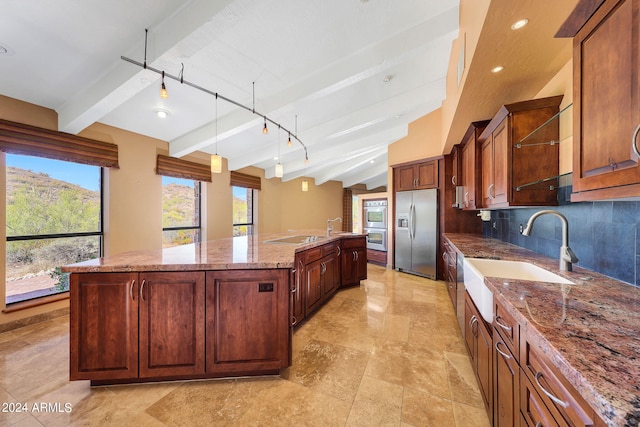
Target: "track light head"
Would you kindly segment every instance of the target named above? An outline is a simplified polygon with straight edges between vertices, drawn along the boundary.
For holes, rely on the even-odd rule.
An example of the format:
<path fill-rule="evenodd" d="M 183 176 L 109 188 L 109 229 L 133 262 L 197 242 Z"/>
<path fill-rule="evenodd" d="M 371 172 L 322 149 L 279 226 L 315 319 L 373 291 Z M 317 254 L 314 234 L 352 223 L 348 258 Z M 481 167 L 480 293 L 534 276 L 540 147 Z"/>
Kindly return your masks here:
<path fill-rule="evenodd" d="M 287 143 L 288 147 L 291 147 L 292 146 L 291 135 L 289 134 Z"/>
<path fill-rule="evenodd" d="M 266 116 L 264 119 L 264 126 L 262 131 L 264 135 L 268 134 L 268 126 L 267 128 Z"/>

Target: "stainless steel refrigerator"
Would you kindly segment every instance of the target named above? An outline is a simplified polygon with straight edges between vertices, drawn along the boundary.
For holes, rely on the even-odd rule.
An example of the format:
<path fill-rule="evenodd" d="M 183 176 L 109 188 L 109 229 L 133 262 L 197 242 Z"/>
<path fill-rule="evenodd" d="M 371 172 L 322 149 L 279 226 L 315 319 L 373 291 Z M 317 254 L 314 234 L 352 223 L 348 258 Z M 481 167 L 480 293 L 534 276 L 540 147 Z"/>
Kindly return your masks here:
<path fill-rule="evenodd" d="M 395 239 L 395 268 L 399 271 L 404 271 L 435 279 L 436 275 L 437 240 L 438 214 L 438 189 L 430 189 L 426 190 L 396 192 Z"/>

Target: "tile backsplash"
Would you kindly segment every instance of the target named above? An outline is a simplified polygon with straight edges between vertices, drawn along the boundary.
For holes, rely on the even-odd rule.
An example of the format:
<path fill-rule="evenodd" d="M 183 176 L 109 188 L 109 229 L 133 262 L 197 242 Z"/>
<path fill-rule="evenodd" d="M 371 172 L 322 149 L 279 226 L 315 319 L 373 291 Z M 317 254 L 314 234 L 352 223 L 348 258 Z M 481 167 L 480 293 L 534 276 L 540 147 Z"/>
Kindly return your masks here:
<path fill-rule="evenodd" d="M 518 208 L 491 211 L 491 220 L 483 222 L 483 235 L 514 244 L 551 257 L 558 259 L 562 240 L 562 222 L 554 215 L 545 215 L 536 219 L 532 233 L 527 237 L 520 234 L 519 230 L 520 224 L 526 225 L 531 215 L 539 210 L 550 209 L 563 214 L 569 221 L 569 245 L 579 259 L 578 265 L 636 286 L 640 286 L 640 241 L 637 236 L 640 223 L 640 202 L 626 201 L 570 202 L 571 186 L 560 187 L 558 195 L 561 205 L 552 207 Z"/>

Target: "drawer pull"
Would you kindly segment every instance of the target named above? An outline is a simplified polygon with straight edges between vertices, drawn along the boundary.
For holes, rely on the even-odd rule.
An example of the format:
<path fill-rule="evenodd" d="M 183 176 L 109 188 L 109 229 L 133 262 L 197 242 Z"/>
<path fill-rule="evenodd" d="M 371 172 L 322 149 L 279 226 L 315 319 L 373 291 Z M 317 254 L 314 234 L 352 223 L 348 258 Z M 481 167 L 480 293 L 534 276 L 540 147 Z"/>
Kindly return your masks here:
<path fill-rule="evenodd" d="M 491 200 L 495 199 L 495 197 L 492 193 L 491 189 L 495 186 L 493 183 L 489 185 L 487 189 L 488 197 Z"/>
<path fill-rule="evenodd" d="M 536 427 L 543 427 L 543 425 L 541 421 L 538 421 L 535 426 Z"/>
<path fill-rule="evenodd" d="M 292 325 L 291 323 L 291 327 L 295 326 L 297 324 L 297 320 L 295 316 L 292 316 L 293 320 Z"/>
<path fill-rule="evenodd" d="M 553 402 L 563 407 L 564 408 L 568 408 L 570 404 L 566 402 L 553 395 L 542 386 L 539 380 L 543 375 L 543 373 L 541 372 L 537 372 L 535 376 L 535 379 L 536 383 L 546 396 L 550 398 Z"/>
<path fill-rule="evenodd" d="M 509 332 L 512 332 L 513 328 L 502 323 L 500 321 L 502 318 L 500 316 L 496 316 L 495 321 L 496 324 L 501 328 Z"/>
<path fill-rule="evenodd" d="M 503 344 L 502 343 L 501 341 L 497 341 L 495 345 L 495 347 L 496 351 L 500 354 L 506 359 L 508 360 L 512 358 L 512 356 L 504 352 L 499 349 L 499 344 Z"/>
<path fill-rule="evenodd" d="M 638 150 L 637 141 L 638 135 L 640 132 L 640 125 L 638 125 L 635 130 L 632 139 L 632 148 L 636 156 L 640 157 L 640 151 Z"/>
<path fill-rule="evenodd" d="M 442 253 L 442 258 L 444 262 L 448 264 L 447 257 L 447 253 L 445 252 Z"/>
<path fill-rule="evenodd" d="M 339 257 L 341 254 L 341 247 L 339 246 L 337 246 L 337 256 Z"/>

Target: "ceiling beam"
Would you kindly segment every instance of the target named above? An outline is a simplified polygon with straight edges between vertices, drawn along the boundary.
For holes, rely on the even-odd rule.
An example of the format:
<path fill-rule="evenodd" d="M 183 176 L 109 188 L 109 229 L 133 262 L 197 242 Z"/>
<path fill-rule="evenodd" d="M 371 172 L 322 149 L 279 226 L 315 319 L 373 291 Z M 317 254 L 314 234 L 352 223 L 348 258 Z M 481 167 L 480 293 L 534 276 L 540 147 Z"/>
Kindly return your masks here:
<path fill-rule="evenodd" d="M 347 188 L 357 184 L 365 182 L 370 179 L 377 177 L 382 174 L 386 174 L 388 167 L 386 163 L 379 163 L 370 168 L 367 169 L 342 180 L 343 184 L 343 188 Z"/>
<path fill-rule="evenodd" d="M 141 69 L 118 59 L 114 66 L 92 86 L 70 98 L 64 105 L 58 109 L 58 127 L 60 131 L 76 134 L 95 122 L 159 79 L 157 75 L 151 77 Z M 232 0 L 193 0 L 181 8 L 173 15 L 167 18 L 161 23 L 149 30 L 149 41 L 148 46 L 152 47 L 147 54 L 147 63 L 151 64 L 219 12 L 232 3 Z M 139 41 L 131 43 L 135 48 L 125 53 L 133 55 L 137 52 L 142 53 L 144 49 L 144 39 L 143 28 L 141 28 Z"/>

